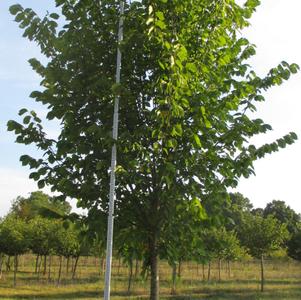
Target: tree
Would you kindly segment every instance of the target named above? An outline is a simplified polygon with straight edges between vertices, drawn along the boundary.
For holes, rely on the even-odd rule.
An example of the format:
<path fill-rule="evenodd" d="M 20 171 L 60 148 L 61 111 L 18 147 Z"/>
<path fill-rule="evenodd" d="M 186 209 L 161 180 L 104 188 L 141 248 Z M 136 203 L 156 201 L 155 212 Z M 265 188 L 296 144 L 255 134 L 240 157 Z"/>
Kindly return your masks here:
<path fill-rule="evenodd" d="M 287 228 L 291 234 L 295 233 L 296 232 L 298 228 L 297 227 L 298 223 L 301 221 L 300 216 L 283 201 L 277 200 L 273 200 L 272 202 L 268 203 L 264 209 L 263 214 L 264 218 L 270 215 L 274 216 L 280 223 L 288 225 L 287 226 Z"/>
<path fill-rule="evenodd" d="M 21 197 L 17 197 L 12 203 L 12 208 L 11 206 L 10 212 L 21 218 L 25 220 L 29 220 L 37 216 L 48 217 L 55 217 L 59 216 L 62 217 L 66 215 L 70 214 L 71 208 L 70 204 L 66 201 L 60 201 L 55 198 L 57 197 L 52 197 L 46 194 L 41 191 L 35 191 L 30 194 L 28 198 Z"/>
<path fill-rule="evenodd" d="M 37 181 L 39 186 L 50 185 L 53 191 L 60 192 L 62 200 L 67 196 L 78 199 L 78 206 L 90 209 L 95 208 L 107 213 L 111 145 L 115 142 L 111 139 L 113 100 L 116 95 L 120 95 L 120 105 L 117 178 L 116 228 L 125 228 L 134 224 L 142 233 L 144 240 L 140 242 L 147 245 L 145 259 L 151 270 L 150 300 L 159 299 L 158 278 L 158 258 L 166 226 L 174 216 L 175 207 L 196 198 L 201 206 L 209 207 L 211 212 L 219 212 L 227 186 L 235 187 L 239 177 L 253 174 L 253 161 L 294 142 L 297 137 L 293 132 L 276 141 L 257 148 L 247 142 L 252 137 L 272 129 L 260 119 L 252 119 L 247 112 L 254 111 L 256 103 L 264 100 L 263 91 L 280 84 L 298 70 L 298 65 L 283 62 L 260 79 L 245 61 L 255 54 L 255 47 L 245 39 L 238 37 L 237 31 L 249 25 L 247 21 L 260 1 L 247 1 L 242 8 L 234 0 L 224 1 L 215 0 L 179 1 L 156 0 L 127 3 L 125 9 L 124 40 L 119 46 L 124 54 L 122 64 L 122 81 L 120 85 L 114 84 L 118 9 L 116 1 L 110 0 L 100 1 L 56 0 L 57 6 L 61 7 L 65 25 L 61 28 L 57 21 L 60 15 L 50 14 L 41 20 L 31 9 L 24 9 L 19 5 L 12 6 L 10 10 L 24 31 L 24 36 L 38 43 L 42 52 L 49 60 L 45 66 L 35 59 L 30 60 L 31 67 L 42 77 L 41 85 L 44 90 L 31 92 L 31 97 L 48 107 L 47 120 L 58 119 L 61 123 L 61 130 L 57 140 L 48 137 L 36 113 L 23 108 L 19 113 L 23 118 L 22 122 L 8 121 L 8 130 L 14 131 L 19 143 L 36 145 L 44 154 L 38 158 L 23 155 L 20 159 L 23 165 L 28 165 L 34 170 L 29 177 Z"/>
<path fill-rule="evenodd" d="M 21 219 L 17 218 L 11 214 L 5 218 L 2 222 L 0 228 L 0 245 L 1 249 L 0 251 L 10 256 L 14 256 L 14 277 L 13 282 L 16 287 L 16 276 L 18 268 L 18 256 L 24 253 L 28 250 L 29 244 L 29 237 L 26 223 Z"/>
<path fill-rule="evenodd" d="M 67 274 L 69 270 L 69 263 L 71 257 L 78 257 L 81 250 L 81 247 L 79 239 L 79 233 L 75 226 L 71 223 L 67 223 L 57 222 L 57 228 L 55 238 L 55 242 L 54 249 L 55 253 L 59 256 L 59 267 L 57 284 L 60 285 L 62 266 L 62 260 L 64 256 L 67 260 Z M 74 278 L 74 271 L 72 275 Z"/>
<path fill-rule="evenodd" d="M 57 242 L 56 239 L 56 232 L 58 229 L 58 222 L 55 222 L 46 218 L 44 218 L 37 216 L 30 220 L 28 226 L 29 237 L 30 243 L 30 248 L 33 253 L 37 255 L 36 262 L 36 270 L 39 274 L 39 268 L 38 259 L 44 257 L 44 269 L 43 274 L 46 275 L 46 260 L 47 256 L 53 253 Z"/>
<path fill-rule="evenodd" d="M 301 223 L 299 223 L 296 230 L 295 231 L 292 235 L 290 239 L 287 244 L 288 248 L 288 255 L 294 259 L 300 261 L 301 261 Z"/>
<path fill-rule="evenodd" d="M 229 230 L 234 230 L 238 231 L 242 224 L 244 216 L 244 214 L 249 213 L 253 208 L 253 206 L 249 199 L 245 197 L 240 193 L 230 193 L 229 196 L 229 200 L 224 210 L 223 214 L 225 217 L 226 228 Z"/>
<path fill-rule="evenodd" d="M 281 248 L 284 244 L 284 242 L 289 238 L 289 234 L 286 228 L 286 225 L 282 224 L 276 219 L 272 215 L 265 218 L 259 215 L 253 215 L 249 214 L 244 220 L 241 238 L 242 244 L 248 248 L 248 252 L 254 257 L 261 259 L 261 291 L 265 290 L 264 289 L 264 256 L 270 254 L 274 250 Z"/>

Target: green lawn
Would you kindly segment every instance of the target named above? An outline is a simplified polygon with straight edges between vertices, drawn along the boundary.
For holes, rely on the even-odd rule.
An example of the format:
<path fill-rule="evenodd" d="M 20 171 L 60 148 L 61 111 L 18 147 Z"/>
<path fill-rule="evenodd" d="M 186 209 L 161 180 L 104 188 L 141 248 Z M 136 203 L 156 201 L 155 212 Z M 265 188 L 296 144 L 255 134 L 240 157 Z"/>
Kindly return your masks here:
<path fill-rule="evenodd" d="M 293 261 L 272 260 L 266 263 L 266 286 L 264 293 L 260 293 L 259 270 L 259 264 L 254 261 L 246 262 L 237 262 L 232 265 L 230 278 L 227 269 L 222 269 L 222 279 L 219 283 L 217 277 L 218 273 L 215 262 L 211 270 L 211 281 L 203 280 L 202 268 L 193 263 L 185 263 L 182 267 L 181 279 L 178 280 L 176 294 L 171 296 L 171 270 L 167 264 L 162 261 L 160 269 L 160 283 L 161 299 L 210 299 L 214 300 L 223 299 L 234 300 L 238 299 L 251 300 L 287 299 L 294 300 L 301 300 L 301 264 Z M 20 259 L 20 271 L 18 275 L 17 287 L 13 289 L 12 278 L 12 271 L 8 272 L 3 271 L 0 281 L 0 299 L 101 299 L 103 291 L 103 275 L 99 274 L 99 262 L 92 258 L 81 258 L 76 279 L 72 281 L 70 273 L 66 275 L 66 265 L 63 266 L 63 276 L 59 287 L 57 283 L 58 264 L 52 266 L 50 282 L 48 278 L 48 274 L 39 276 L 34 273 L 33 257 L 25 256 Z M 127 292 L 128 282 L 128 270 L 126 266 L 120 266 L 116 260 L 113 265 L 112 280 L 112 299 L 116 300 L 137 299 L 148 299 L 148 280 L 140 278 L 138 275 L 134 278 L 130 294 Z M 207 277 L 207 267 L 205 267 L 205 274 Z"/>

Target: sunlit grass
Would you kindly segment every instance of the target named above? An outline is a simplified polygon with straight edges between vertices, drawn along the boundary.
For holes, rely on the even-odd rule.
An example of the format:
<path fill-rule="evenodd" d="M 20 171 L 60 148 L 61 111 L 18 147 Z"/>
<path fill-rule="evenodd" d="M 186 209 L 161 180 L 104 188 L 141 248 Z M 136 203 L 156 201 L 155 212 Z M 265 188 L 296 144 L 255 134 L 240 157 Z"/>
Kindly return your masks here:
<path fill-rule="evenodd" d="M 227 299 L 231 300 L 242 299 L 247 300 L 251 299 L 258 300 L 285 299 L 296 300 L 301 300 L 301 264 L 293 261 L 283 261 L 279 260 L 266 262 L 266 279 L 265 292 L 260 294 L 259 269 L 259 264 L 253 261 L 236 262 L 232 264 L 230 277 L 225 265 L 222 271 L 222 281 L 218 281 L 217 263 L 212 264 L 211 277 L 210 281 L 203 279 L 202 267 L 190 262 L 184 263 L 182 267 L 181 278 L 177 280 L 176 294 L 171 295 L 171 269 L 166 262 L 161 262 L 160 271 L 160 299 L 214 299 Z M 54 260 L 54 264 L 51 269 L 50 280 L 48 280 L 48 273 L 38 275 L 34 273 L 34 267 L 33 256 L 23 256 L 20 261 L 20 270 L 18 274 L 17 287 L 13 289 L 12 272 L 3 272 L 0 282 L 0 299 L 102 299 L 104 278 L 100 271 L 99 261 L 92 258 L 81 258 L 76 278 L 72 280 L 70 273 L 66 275 L 66 264 L 64 265 L 60 285 L 57 284 L 58 268 L 57 260 Z M 134 276 L 130 293 L 128 293 L 128 268 L 123 265 L 118 265 L 118 261 L 114 261 L 112 276 L 112 300 L 148 299 L 149 289 L 149 281 L 140 277 L 139 272 Z M 207 278 L 207 265 L 204 274 Z"/>

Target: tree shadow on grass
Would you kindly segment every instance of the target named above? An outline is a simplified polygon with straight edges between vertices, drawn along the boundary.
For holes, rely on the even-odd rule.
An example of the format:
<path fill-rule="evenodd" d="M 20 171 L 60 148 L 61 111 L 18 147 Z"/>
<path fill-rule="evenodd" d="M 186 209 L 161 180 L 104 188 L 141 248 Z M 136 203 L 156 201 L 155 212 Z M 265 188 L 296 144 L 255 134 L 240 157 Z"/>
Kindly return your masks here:
<path fill-rule="evenodd" d="M 50 299 L 57 300 L 64 300 L 71 299 L 75 300 L 86 299 L 102 299 L 103 297 L 103 291 L 87 291 L 65 292 L 60 292 L 58 288 L 58 292 L 54 294 L 45 293 L 37 294 L 32 294 L 24 295 L 16 293 L 12 296 L 6 297 L 0 295 L 0 299 L 19 299 L 17 300 L 26 299 L 43 300 L 47 299 L 52 300 Z M 123 299 L 123 300 L 132 299 L 148 299 L 148 296 L 138 292 L 131 292 L 129 295 L 128 292 L 112 292 L 111 295 L 112 298 L 117 296 Z"/>
<path fill-rule="evenodd" d="M 243 289 L 235 291 L 231 290 L 224 290 L 216 292 L 204 289 L 191 291 L 186 291 L 187 296 L 180 295 L 167 297 L 163 299 L 174 300 L 198 300 L 202 299 L 211 300 L 272 300 L 276 299 L 287 300 L 301 300 L 301 287 L 294 287 L 287 290 L 283 290 L 277 291 L 273 290 L 262 292 L 264 293 L 251 291 L 247 289 Z"/>
<path fill-rule="evenodd" d="M 194 280 L 185 280 L 185 279 L 180 281 L 182 284 L 187 285 L 220 285 L 224 286 L 238 284 L 238 285 L 242 284 L 252 284 L 252 283 L 256 284 L 260 283 L 260 279 L 245 279 L 225 280 L 220 280 L 222 281 L 214 280 L 206 281 L 198 280 L 192 279 Z M 276 280 L 278 279 L 270 279 L 272 280 L 267 279 L 265 280 L 265 284 L 267 285 L 271 284 L 284 285 L 297 284 L 301 285 L 301 280 L 297 280 L 294 278 L 290 279 L 282 279 Z"/>

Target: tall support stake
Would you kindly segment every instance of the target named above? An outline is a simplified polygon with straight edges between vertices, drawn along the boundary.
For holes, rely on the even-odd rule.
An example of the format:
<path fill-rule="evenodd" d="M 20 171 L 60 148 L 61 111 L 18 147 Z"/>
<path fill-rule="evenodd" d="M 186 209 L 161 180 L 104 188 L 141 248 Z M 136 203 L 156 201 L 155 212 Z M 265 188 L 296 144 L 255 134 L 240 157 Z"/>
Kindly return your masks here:
<path fill-rule="evenodd" d="M 106 261 L 105 283 L 104 294 L 104 300 L 110 300 L 110 292 L 111 270 L 112 259 L 113 237 L 114 211 L 114 204 L 116 196 L 115 189 L 115 178 L 116 156 L 117 153 L 116 148 L 116 143 L 118 136 L 118 121 L 119 99 L 119 95 L 116 95 L 114 105 L 113 128 L 112 136 L 114 141 L 112 148 L 111 161 L 110 186 L 109 205 L 109 211 L 107 231 L 107 238 Z M 120 0 L 120 15 L 118 33 L 118 47 L 117 52 L 116 75 L 116 84 L 120 84 L 121 60 L 121 52 L 119 48 L 119 44 L 123 39 L 123 26 L 124 6 L 124 2 Z"/>

